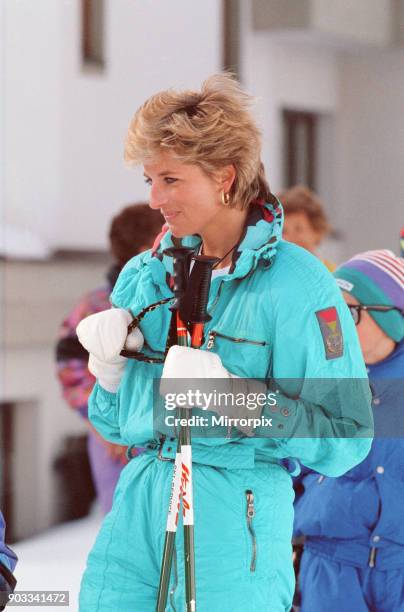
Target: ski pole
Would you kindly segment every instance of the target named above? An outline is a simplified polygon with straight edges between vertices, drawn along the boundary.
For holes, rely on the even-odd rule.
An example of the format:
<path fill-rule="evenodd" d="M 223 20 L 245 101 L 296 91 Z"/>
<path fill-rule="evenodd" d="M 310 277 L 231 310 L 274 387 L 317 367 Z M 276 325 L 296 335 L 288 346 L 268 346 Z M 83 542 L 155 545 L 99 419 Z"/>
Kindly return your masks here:
<path fill-rule="evenodd" d="M 186 612 L 196 612 L 195 546 L 194 541 L 194 514 L 192 468 L 191 427 L 187 424 L 181 427 L 180 434 L 181 448 L 180 446 L 182 471 L 181 478 L 181 495 L 183 511 L 184 541 L 185 569 Z M 193 257 L 194 267 L 188 287 L 191 299 L 189 320 L 192 325 L 191 348 L 200 348 L 203 342 L 203 332 L 204 324 L 211 318 L 207 313 L 207 308 L 212 270 L 213 265 L 218 262 L 217 258 L 199 255 Z M 181 409 L 181 417 L 185 417 L 186 421 L 190 411 L 186 409 Z"/>
<path fill-rule="evenodd" d="M 171 571 L 178 518 L 178 512 L 180 501 L 181 477 L 181 464 L 180 441 L 179 439 L 177 448 L 174 466 L 166 529 L 161 569 L 156 612 L 165 612 Z M 181 320 L 179 314 L 180 303 L 185 291 L 188 280 L 189 272 L 190 255 L 193 253 L 193 249 L 181 248 L 168 248 L 164 253 L 169 256 L 173 257 L 173 274 L 174 284 L 173 289 L 175 300 L 171 308 L 173 314 L 171 323 L 175 323 L 176 333 L 176 342 L 181 345 L 187 345 L 187 330 L 185 325 Z"/>
<path fill-rule="evenodd" d="M 185 567 L 186 605 L 187 612 L 196 612 L 196 592 L 195 569 L 193 500 L 191 435 L 190 426 L 181 426 L 174 467 L 161 572 L 156 612 L 165 612 L 168 590 L 179 511 L 181 502 L 183 511 L 184 543 Z M 192 323 L 191 347 L 199 348 L 203 341 L 203 326 L 210 318 L 206 311 L 208 301 L 212 267 L 217 262 L 217 258 L 202 256 L 193 256 L 195 262 L 187 293 L 187 305 L 184 304 L 184 292 L 177 291 L 178 298 L 175 303 L 177 326 L 177 344 L 189 346 L 187 327 L 183 322 L 183 318 Z M 182 264 L 176 262 L 176 258 L 184 260 L 182 252 L 177 255 L 173 248 L 169 250 L 174 257 L 174 270 L 179 274 L 179 283 L 175 280 L 174 287 L 183 288 L 184 271 Z M 183 407 L 180 411 L 180 417 L 186 421 L 190 411 Z"/>

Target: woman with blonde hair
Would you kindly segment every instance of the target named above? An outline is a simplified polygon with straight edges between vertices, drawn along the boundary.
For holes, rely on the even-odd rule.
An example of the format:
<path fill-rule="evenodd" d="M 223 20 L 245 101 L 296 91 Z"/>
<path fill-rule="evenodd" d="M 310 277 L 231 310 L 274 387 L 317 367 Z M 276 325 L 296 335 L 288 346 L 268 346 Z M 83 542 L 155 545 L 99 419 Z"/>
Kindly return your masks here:
<path fill-rule="evenodd" d="M 250 112 L 251 98 L 229 75 L 214 75 L 204 82 L 200 91 L 163 91 L 151 97 L 138 109 L 130 125 L 125 154 L 127 162 L 143 165 L 145 179 L 150 188 L 150 206 L 163 212 L 167 227 L 151 250 L 132 259 L 123 269 L 111 296 L 112 310 L 89 317 L 78 328 L 79 338 L 90 354 L 89 367 L 98 379 L 88 406 L 92 423 L 107 439 L 125 445 L 146 447 L 145 453 L 128 464 L 122 472 L 110 514 L 106 518 L 90 556 L 82 584 L 80 603 L 82 611 L 155 611 L 176 441 L 153 429 L 153 380 L 172 378 L 221 379 L 232 390 L 263 396 L 266 401 L 227 407 L 236 424 L 225 437 L 196 437 L 192 444 L 195 529 L 196 597 L 198 611 L 289 611 L 294 588 L 291 548 L 293 488 L 285 462 L 291 457 L 327 475 L 338 476 L 365 458 L 370 446 L 371 415 L 365 371 L 352 319 L 333 280 L 315 257 L 282 240 L 282 207 L 269 190 L 260 157 L 260 134 Z M 166 348 L 170 325 L 172 259 L 164 252 L 175 245 L 218 258 L 212 278 L 202 350 L 179 346 Z M 178 553 L 171 584 L 169 610 L 184 610 L 184 558 Z M 326 394 L 304 380 L 318 377 L 332 380 Z M 142 353 L 142 360 L 128 359 L 119 355 L 124 345 Z M 340 380 L 358 381 L 351 396 L 341 393 Z M 136 330 L 126 339 L 128 323 L 136 316 Z M 182 530 L 177 533 L 177 550 L 182 551 Z M 277 402 L 268 402 L 270 388 Z M 216 404 L 208 410 L 220 412 Z"/>

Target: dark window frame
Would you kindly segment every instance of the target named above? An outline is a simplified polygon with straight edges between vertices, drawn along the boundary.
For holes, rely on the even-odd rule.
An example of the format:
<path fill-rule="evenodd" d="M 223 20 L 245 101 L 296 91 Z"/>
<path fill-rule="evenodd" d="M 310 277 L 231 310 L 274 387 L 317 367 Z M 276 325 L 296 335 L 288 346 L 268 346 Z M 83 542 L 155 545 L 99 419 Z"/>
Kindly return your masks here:
<path fill-rule="evenodd" d="M 104 36 L 105 14 L 105 0 L 81 0 L 81 53 L 83 65 L 89 65 L 102 69 L 105 65 L 105 47 Z"/>
<path fill-rule="evenodd" d="M 240 80 L 240 15 L 241 9 L 240 4 L 240 0 L 222 0 L 222 66 L 224 71 L 229 71 L 233 74 Z"/>
<path fill-rule="evenodd" d="M 312 190 L 316 190 L 317 174 L 316 156 L 317 146 L 318 118 L 318 114 L 309 112 L 287 109 L 283 109 L 282 114 L 282 119 L 284 135 L 284 186 L 288 188 L 299 183 L 303 183 Z M 306 133 L 305 149 L 303 153 L 303 158 L 305 165 L 305 175 L 303 178 L 299 177 L 297 171 L 298 167 L 297 132 L 302 126 Z"/>

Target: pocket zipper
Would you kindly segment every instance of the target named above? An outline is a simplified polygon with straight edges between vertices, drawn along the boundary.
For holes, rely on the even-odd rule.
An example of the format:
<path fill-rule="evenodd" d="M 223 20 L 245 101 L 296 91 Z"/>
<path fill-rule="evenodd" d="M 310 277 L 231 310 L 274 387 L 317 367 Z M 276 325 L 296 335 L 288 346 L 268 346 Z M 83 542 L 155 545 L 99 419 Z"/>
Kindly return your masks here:
<path fill-rule="evenodd" d="M 252 520 L 255 515 L 254 498 L 254 493 L 250 490 L 246 490 L 247 508 L 247 526 L 251 537 L 252 547 L 252 554 L 250 566 L 250 571 L 254 572 L 256 568 L 256 563 L 257 549 L 256 536 L 255 531 L 252 524 Z"/>
<path fill-rule="evenodd" d="M 226 335 L 220 332 L 214 331 L 209 331 L 208 336 L 207 349 L 210 350 L 214 345 L 216 337 L 222 338 L 237 343 L 246 343 L 261 346 L 265 346 L 267 343 L 264 341 L 259 341 L 251 340 L 243 338 L 237 338 Z"/>

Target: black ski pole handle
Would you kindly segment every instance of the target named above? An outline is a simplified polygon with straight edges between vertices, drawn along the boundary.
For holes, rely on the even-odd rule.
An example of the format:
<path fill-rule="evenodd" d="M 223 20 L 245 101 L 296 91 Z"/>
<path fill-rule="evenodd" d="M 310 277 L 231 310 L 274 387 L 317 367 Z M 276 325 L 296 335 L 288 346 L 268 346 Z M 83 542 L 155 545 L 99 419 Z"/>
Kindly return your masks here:
<path fill-rule="evenodd" d="M 189 269 L 191 256 L 194 252 L 194 249 L 185 247 L 172 247 L 165 250 L 164 254 L 173 258 L 173 292 L 176 299 L 170 309 L 172 311 L 177 311 L 180 309 L 180 305 L 186 290 L 189 278 Z"/>

